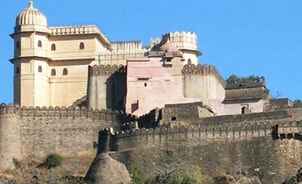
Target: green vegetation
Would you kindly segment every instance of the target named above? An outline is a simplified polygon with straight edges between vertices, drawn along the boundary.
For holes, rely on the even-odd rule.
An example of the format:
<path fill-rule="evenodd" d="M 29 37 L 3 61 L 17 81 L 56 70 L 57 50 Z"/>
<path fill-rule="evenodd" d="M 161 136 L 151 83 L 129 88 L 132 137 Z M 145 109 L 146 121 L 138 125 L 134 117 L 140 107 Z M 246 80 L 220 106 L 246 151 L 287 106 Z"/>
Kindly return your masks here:
<path fill-rule="evenodd" d="M 143 174 L 139 168 L 135 166 L 133 166 L 130 171 L 131 175 L 132 181 L 133 184 L 143 184 L 145 183 L 145 179 Z"/>
<path fill-rule="evenodd" d="M 298 184 L 296 176 L 292 176 L 294 177 L 291 177 L 284 181 L 282 184 Z"/>
<path fill-rule="evenodd" d="M 48 155 L 43 165 L 44 165 L 49 169 L 55 168 L 59 166 L 61 166 L 63 159 L 64 158 L 57 154 L 51 154 L 49 155 Z"/>
<path fill-rule="evenodd" d="M 226 88 L 230 89 L 239 88 L 244 88 L 253 87 L 264 86 L 265 84 L 265 78 L 262 76 L 254 76 L 254 75 L 247 77 L 239 77 L 236 75 L 231 75 L 226 81 Z"/>
<path fill-rule="evenodd" d="M 132 182 L 132 184 L 212 184 L 211 180 L 206 177 L 202 174 L 200 169 L 198 168 L 197 167 L 195 171 L 188 172 L 190 171 L 178 170 L 164 171 L 160 171 L 160 173 L 155 176 L 151 178 L 146 179 L 143 173 L 136 167 L 135 168 L 131 170 Z"/>

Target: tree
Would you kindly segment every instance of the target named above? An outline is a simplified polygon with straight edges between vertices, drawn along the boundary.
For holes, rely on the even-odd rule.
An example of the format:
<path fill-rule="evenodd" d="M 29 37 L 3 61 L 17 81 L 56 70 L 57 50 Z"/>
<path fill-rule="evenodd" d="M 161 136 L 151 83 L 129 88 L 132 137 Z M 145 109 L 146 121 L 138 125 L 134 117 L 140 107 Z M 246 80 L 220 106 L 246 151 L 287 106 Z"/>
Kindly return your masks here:
<path fill-rule="evenodd" d="M 60 166 L 62 163 L 63 159 L 60 155 L 56 154 L 49 154 L 44 163 L 47 168 L 50 169 Z"/>
<path fill-rule="evenodd" d="M 253 75 L 246 77 L 239 77 L 233 74 L 233 75 L 230 76 L 226 81 L 227 84 L 226 85 L 227 88 L 236 88 L 253 87 L 261 86 L 265 85 L 265 78 L 262 76 L 257 76 Z"/>

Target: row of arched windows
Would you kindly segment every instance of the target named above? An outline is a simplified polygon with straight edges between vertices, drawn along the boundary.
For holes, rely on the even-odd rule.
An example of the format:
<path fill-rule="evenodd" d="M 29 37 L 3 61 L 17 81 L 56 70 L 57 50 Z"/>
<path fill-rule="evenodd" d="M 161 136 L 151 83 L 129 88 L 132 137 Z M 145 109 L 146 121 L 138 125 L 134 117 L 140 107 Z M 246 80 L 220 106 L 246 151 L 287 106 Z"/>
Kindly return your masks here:
<path fill-rule="evenodd" d="M 62 74 L 62 75 L 66 75 L 64 76 L 68 75 L 68 69 L 66 68 L 64 68 Z M 51 72 L 51 76 L 56 76 L 57 72 L 56 73 L 56 69 L 52 69 Z M 41 73 L 43 72 L 43 69 L 41 65 L 39 65 L 38 68 L 38 72 Z M 16 67 L 15 72 L 16 74 L 20 74 L 20 68 L 18 67 Z"/>
<path fill-rule="evenodd" d="M 57 73 L 56 69 L 52 69 L 51 72 L 51 76 L 56 76 L 57 74 Z M 69 69 L 65 68 L 64 67 L 62 75 L 63 74 L 64 75 L 68 75 L 68 70 Z"/>
<path fill-rule="evenodd" d="M 79 45 L 79 49 L 82 50 L 86 49 L 85 48 L 85 45 L 82 41 Z M 51 46 L 51 51 L 56 51 L 56 44 L 53 43 Z"/>
<path fill-rule="evenodd" d="M 86 49 L 85 48 L 85 46 L 84 42 L 81 42 L 79 45 L 79 49 L 82 50 Z M 51 51 L 56 51 L 56 44 L 53 43 L 51 46 Z M 41 40 L 38 40 L 38 47 L 41 48 L 43 47 L 43 44 Z M 16 44 L 16 48 L 19 49 L 21 44 L 20 45 L 20 41 L 17 41 Z"/>

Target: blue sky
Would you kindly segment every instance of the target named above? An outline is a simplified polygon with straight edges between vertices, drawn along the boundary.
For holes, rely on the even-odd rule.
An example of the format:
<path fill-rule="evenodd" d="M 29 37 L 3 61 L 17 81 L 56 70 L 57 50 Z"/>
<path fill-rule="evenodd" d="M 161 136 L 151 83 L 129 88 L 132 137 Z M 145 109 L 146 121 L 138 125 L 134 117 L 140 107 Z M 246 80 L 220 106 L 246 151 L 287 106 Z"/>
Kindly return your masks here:
<path fill-rule="evenodd" d="M 293 99 L 302 99 L 302 79 L 301 75 L 302 61 L 302 10 L 302 0 L 255 0 L 251 1 L 235 0 L 132 0 L 110 0 L 106 1 L 96 0 L 35 0 L 35 4 L 48 18 L 49 26 L 64 25 L 96 24 L 112 40 L 142 40 L 144 44 L 148 43 L 151 37 L 161 36 L 164 32 L 177 31 L 193 31 L 198 33 L 200 50 L 205 54 L 199 59 L 203 63 L 214 64 L 224 77 L 234 74 L 245 76 L 252 74 L 265 76 L 273 96 L 284 97 L 288 96 Z M 9 36 L 13 31 L 16 16 L 27 4 L 28 0 L 3 0 L 0 16 L 0 102 L 12 102 L 13 86 L 13 77 L 12 66 L 8 60 L 13 56 L 12 41 Z"/>

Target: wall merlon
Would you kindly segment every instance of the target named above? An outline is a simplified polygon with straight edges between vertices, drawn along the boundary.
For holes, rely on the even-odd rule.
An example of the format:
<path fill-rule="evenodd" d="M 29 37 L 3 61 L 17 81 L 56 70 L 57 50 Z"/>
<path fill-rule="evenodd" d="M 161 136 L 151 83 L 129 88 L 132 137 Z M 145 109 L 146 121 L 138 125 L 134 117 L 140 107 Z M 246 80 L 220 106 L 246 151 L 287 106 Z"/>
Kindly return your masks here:
<path fill-rule="evenodd" d="M 225 87 L 226 83 L 222 76 L 220 75 L 215 66 L 211 65 L 201 64 L 196 65 L 190 64 L 186 64 L 183 68 L 182 72 L 184 76 L 193 75 L 200 75 L 202 76 L 213 75 L 218 78 L 218 79 Z"/>
<path fill-rule="evenodd" d="M 20 107 L 15 105 L 9 105 L 1 104 L 0 107 L 0 114 L 16 114 L 20 109 Z"/>
<path fill-rule="evenodd" d="M 81 34 L 99 34 L 101 33 L 97 26 L 93 25 L 87 25 L 83 26 L 69 26 L 51 27 L 49 28 L 50 30 L 51 35 L 64 35 Z"/>
<path fill-rule="evenodd" d="M 109 110 L 102 110 L 100 111 L 87 109 L 85 108 L 77 108 L 55 107 L 25 107 L 13 106 L 1 105 L 0 108 L 0 114 L 15 114 L 21 118 L 43 118 L 60 119 L 73 118 L 71 119 L 82 118 L 96 120 L 117 121 L 118 121 L 119 117 L 122 116 L 119 112 L 113 112 Z"/>
<path fill-rule="evenodd" d="M 116 72 L 120 73 L 121 74 L 125 74 L 126 72 L 126 67 L 122 65 L 95 65 L 90 67 L 89 68 L 90 72 L 89 70 L 90 75 L 97 76 L 102 75 L 109 76 Z"/>

